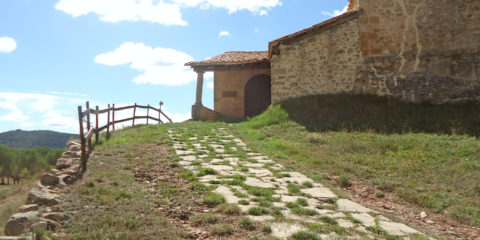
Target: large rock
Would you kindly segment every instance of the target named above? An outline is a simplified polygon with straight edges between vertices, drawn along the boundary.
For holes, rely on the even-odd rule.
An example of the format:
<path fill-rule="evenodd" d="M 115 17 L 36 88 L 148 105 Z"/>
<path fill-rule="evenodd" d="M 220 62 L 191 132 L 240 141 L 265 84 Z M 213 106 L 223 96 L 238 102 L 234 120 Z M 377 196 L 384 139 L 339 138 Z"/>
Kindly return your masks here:
<path fill-rule="evenodd" d="M 64 174 L 66 175 L 61 175 L 60 178 L 61 179 L 63 183 L 70 185 L 74 183 L 76 181 L 76 177 L 71 175 L 68 175 Z"/>
<path fill-rule="evenodd" d="M 69 219 L 69 216 L 67 214 L 58 212 L 53 212 L 51 213 L 47 213 L 43 214 L 43 218 L 57 222 L 61 222 L 65 221 Z"/>
<path fill-rule="evenodd" d="M 27 231 L 28 229 L 38 217 L 39 213 L 35 211 L 31 211 L 31 212 L 22 213 L 18 213 L 11 216 L 6 223 L 4 233 L 8 236 L 16 236 L 21 235 Z"/>
<path fill-rule="evenodd" d="M 46 189 L 42 188 L 33 188 L 29 193 L 27 200 L 28 205 L 29 204 L 35 204 L 47 206 L 52 206 L 57 205 L 61 202 L 57 199 L 58 195 L 50 193 Z"/>
<path fill-rule="evenodd" d="M 54 175 L 55 174 L 47 174 L 49 173 L 42 175 L 41 181 L 42 185 L 47 186 L 55 186 L 59 184 L 60 182 L 60 181 L 59 177 Z"/>
<path fill-rule="evenodd" d="M 69 168 L 72 166 L 73 160 L 70 158 L 62 158 L 58 159 L 56 164 L 56 168 L 60 170 L 64 169 Z"/>
<path fill-rule="evenodd" d="M 25 205 L 21 206 L 18 210 L 20 213 L 24 213 L 32 211 L 38 211 L 39 209 L 39 205 L 37 204 L 28 204 L 30 205 Z"/>
<path fill-rule="evenodd" d="M 22 236 L 0 236 L 0 240 L 31 240 L 31 238 L 29 238 Z"/>
<path fill-rule="evenodd" d="M 70 145 L 68 150 L 70 151 L 77 152 L 81 150 L 81 146 L 79 145 L 74 144 Z"/>

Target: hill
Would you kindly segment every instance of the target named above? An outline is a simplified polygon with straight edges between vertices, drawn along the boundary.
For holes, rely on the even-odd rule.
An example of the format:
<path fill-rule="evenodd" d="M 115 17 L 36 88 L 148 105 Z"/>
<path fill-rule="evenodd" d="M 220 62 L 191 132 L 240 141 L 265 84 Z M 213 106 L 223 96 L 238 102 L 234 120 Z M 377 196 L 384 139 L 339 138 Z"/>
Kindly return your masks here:
<path fill-rule="evenodd" d="M 65 147 L 66 143 L 71 137 L 78 138 L 78 135 L 74 134 L 63 133 L 52 131 L 43 130 L 31 131 L 16 130 L 0 133 L 0 144 L 1 144 L 13 149 L 25 149 L 37 147 L 63 148 Z"/>

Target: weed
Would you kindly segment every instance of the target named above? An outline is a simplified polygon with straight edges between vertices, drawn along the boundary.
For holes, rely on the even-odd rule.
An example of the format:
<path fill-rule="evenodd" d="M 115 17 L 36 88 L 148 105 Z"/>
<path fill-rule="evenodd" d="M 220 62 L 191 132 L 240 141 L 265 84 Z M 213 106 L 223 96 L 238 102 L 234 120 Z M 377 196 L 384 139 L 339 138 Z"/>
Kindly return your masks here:
<path fill-rule="evenodd" d="M 296 194 L 300 194 L 301 192 L 300 187 L 298 185 L 291 183 L 290 182 L 287 186 L 289 194 L 296 195 Z"/>
<path fill-rule="evenodd" d="M 308 206 L 308 201 L 306 199 L 302 198 L 298 198 L 296 202 L 298 204 L 301 206 Z"/>
<path fill-rule="evenodd" d="M 210 192 L 203 198 L 202 203 L 210 207 L 213 207 L 217 205 L 225 202 L 225 198 L 223 195 L 211 192 Z"/>
<path fill-rule="evenodd" d="M 214 224 L 218 222 L 220 218 L 216 215 L 214 214 L 199 214 L 191 217 L 190 219 L 193 225 L 205 225 Z"/>
<path fill-rule="evenodd" d="M 250 231 L 255 230 L 255 225 L 254 223 L 250 218 L 246 217 L 244 218 L 242 218 L 238 223 L 239 227 Z"/>
<path fill-rule="evenodd" d="M 316 234 L 314 233 L 303 231 L 302 231 L 294 233 L 291 237 L 291 239 L 296 240 L 321 240 L 322 238 Z"/>
<path fill-rule="evenodd" d="M 268 209 L 260 207 L 253 207 L 249 209 L 248 212 L 250 215 L 257 216 L 269 214 L 271 212 Z"/>
<path fill-rule="evenodd" d="M 379 198 L 384 198 L 385 197 L 385 193 L 381 191 L 376 191 L 375 194 L 376 197 Z"/>
<path fill-rule="evenodd" d="M 211 226 L 209 230 L 210 234 L 220 236 L 227 236 L 233 234 L 234 230 L 234 228 L 229 224 L 219 224 Z"/>
<path fill-rule="evenodd" d="M 313 183 L 309 181 L 306 181 L 302 183 L 302 186 L 306 188 L 312 188 L 313 187 Z"/>
<path fill-rule="evenodd" d="M 248 200 L 242 199 L 238 201 L 238 204 L 243 205 L 249 205 L 250 204 Z"/>
<path fill-rule="evenodd" d="M 305 216 L 313 216 L 318 215 L 318 212 L 312 209 L 302 208 L 298 207 L 296 208 L 292 208 L 291 211 L 293 214 Z"/>
<path fill-rule="evenodd" d="M 238 215 L 241 213 L 241 209 L 235 204 L 231 203 L 225 203 L 221 204 L 216 207 L 217 211 L 223 213 L 223 214 L 232 215 Z"/>
<path fill-rule="evenodd" d="M 264 225 L 262 228 L 262 232 L 269 234 L 272 233 L 272 229 L 270 225 Z"/>
<path fill-rule="evenodd" d="M 348 188 L 352 186 L 352 185 L 348 177 L 344 175 L 343 175 L 341 176 L 340 176 L 339 180 L 338 180 L 341 187 L 346 188 Z"/>
<path fill-rule="evenodd" d="M 211 168 L 202 168 L 204 169 L 200 169 L 200 170 L 197 174 L 198 177 L 202 177 L 208 175 L 216 175 L 217 173 L 218 172 Z"/>
<path fill-rule="evenodd" d="M 327 216 L 323 216 L 319 218 L 321 221 L 332 225 L 337 225 L 338 223 L 332 218 Z"/>

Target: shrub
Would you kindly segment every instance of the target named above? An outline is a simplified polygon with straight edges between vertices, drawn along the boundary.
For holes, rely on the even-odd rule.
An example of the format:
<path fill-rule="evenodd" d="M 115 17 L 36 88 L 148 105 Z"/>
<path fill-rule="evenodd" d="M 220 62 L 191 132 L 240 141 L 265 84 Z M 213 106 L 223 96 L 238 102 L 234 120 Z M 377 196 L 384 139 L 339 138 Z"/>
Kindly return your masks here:
<path fill-rule="evenodd" d="M 348 188 L 352 186 L 352 185 L 348 177 L 346 176 L 341 176 L 339 179 L 340 186 L 346 188 Z"/>

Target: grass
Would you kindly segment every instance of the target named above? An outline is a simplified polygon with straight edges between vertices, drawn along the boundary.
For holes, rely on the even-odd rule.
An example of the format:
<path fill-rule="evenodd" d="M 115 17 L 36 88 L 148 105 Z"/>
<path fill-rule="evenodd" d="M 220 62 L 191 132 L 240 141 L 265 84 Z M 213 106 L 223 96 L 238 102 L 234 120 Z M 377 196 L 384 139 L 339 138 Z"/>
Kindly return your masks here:
<path fill-rule="evenodd" d="M 239 227 L 250 231 L 255 229 L 256 228 L 254 223 L 250 218 L 246 217 L 244 218 L 242 218 L 238 223 Z"/>
<path fill-rule="evenodd" d="M 376 186 L 383 192 L 392 192 L 404 200 L 439 213 L 446 211 L 452 218 L 480 227 L 480 162 L 480 140 L 472 135 L 480 135 L 480 117 L 478 113 L 479 105 L 459 104 L 457 110 L 451 105 L 440 106 L 427 104 L 413 105 L 390 102 L 387 103 L 398 108 L 383 108 L 387 114 L 382 115 L 373 113 L 365 107 L 351 104 L 352 108 L 339 106 L 339 104 L 351 101 L 350 97 L 334 97 L 321 97 L 325 102 L 315 101 L 312 107 L 322 106 L 336 112 L 332 117 L 321 122 L 318 118 L 329 114 L 314 116 L 309 113 L 311 103 L 302 105 L 306 108 L 298 108 L 299 104 L 308 100 L 295 100 L 272 106 L 261 115 L 233 126 L 236 132 L 244 138 L 251 148 L 275 159 L 286 166 L 313 176 L 329 175 L 344 176 L 344 180 L 339 184 L 346 187 L 355 179 L 366 181 Z M 374 97 L 372 107 L 378 109 L 379 100 Z M 403 114 L 411 111 L 411 124 Z M 360 114 L 360 119 L 352 119 L 353 112 Z M 401 116 L 397 122 L 390 116 Z M 346 124 L 349 119 L 355 122 L 350 125 Z M 365 119 L 369 120 L 367 124 L 361 125 Z M 295 102 L 297 110 L 292 110 Z M 467 116 L 462 121 L 459 116 Z M 398 123 L 398 128 L 392 123 Z"/>
<path fill-rule="evenodd" d="M 257 216 L 266 215 L 270 213 L 270 210 L 266 208 L 260 207 L 253 207 L 249 209 L 248 212 L 250 215 Z"/>
<path fill-rule="evenodd" d="M 220 236 L 226 236 L 230 235 L 234 232 L 234 228 L 229 224 L 219 224 L 211 226 L 209 230 L 210 234 Z"/>
<path fill-rule="evenodd" d="M 193 225 L 203 225 L 216 224 L 219 220 L 220 219 L 218 215 L 212 214 L 199 214 L 191 217 L 190 219 Z"/>
<path fill-rule="evenodd" d="M 290 239 L 297 240 L 321 240 L 322 238 L 316 234 L 314 233 L 304 231 L 300 231 L 293 234 L 290 238 Z"/>
<path fill-rule="evenodd" d="M 26 203 L 27 196 L 29 191 L 34 184 L 37 178 L 39 178 L 39 174 L 37 174 L 29 179 L 25 178 L 21 180 L 20 184 L 10 185 L 0 185 L 0 235 L 3 235 L 4 226 L 11 215 L 17 212 L 17 209 L 21 206 Z"/>
<path fill-rule="evenodd" d="M 159 209 L 159 206 L 165 207 L 175 206 L 181 209 L 190 207 L 194 204 L 188 199 L 199 198 L 199 194 L 188 189 L 188 182 L 176 177 L 182 173 L 179 168 L 169 166 L 173 157 L 166 146 L 166 126 L 140 126 L 113 133 L 109 141 L 104 141 L 96 147 L 96 154 L 89 159 L 89 169 L 78 183 L 74 185 L 70 193 L 64 196 L 64 210 L 71 218 L 66 224 L 64 230 L 66 235 L 65 239 L 153 239 L 157 238 L 172 239 L 184 238 L 188 235 L 171 224 Z M 143 183 L 148 180 L 142 176 L 151 176 L 148 179 L 155 179 L 164 175 L 167 171 L 173 173 L 173 177 L 163 181 L 155 182 L 154 192 L 145 191 Z M 181 212 L 176 212 L 175 216 L 182 218 Z M 133 166 L 128 169 L 124 166 Z"/>
<path fill-rule="evenodd" d="M 225 203 L 218 205 L 216 208 L 218 212 L 228 215 L 240 215 L 241 211 L 241 209 L 237 206 L 239 205 L 228 203 Z"/>
<path fill-rule="evenodd" d="M 210 207 L 214 207 L 217 205 L 225 202 L 225 197 L 222 195 L 217 193 L 209 192 L 209 194 L 208 192 L 204 198 L 203 197 L 202 203 Z"/>

